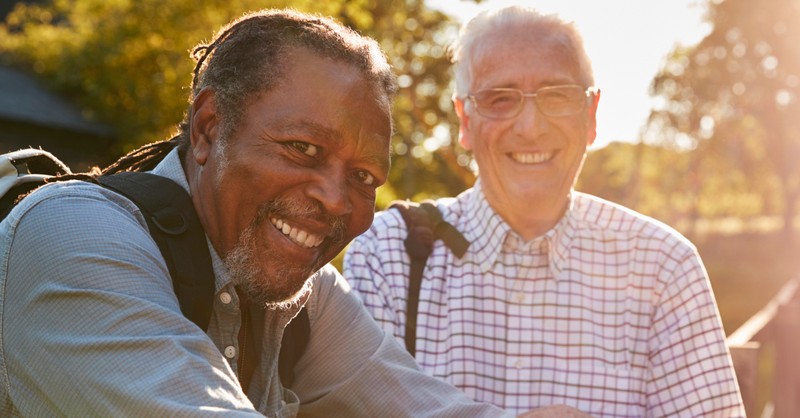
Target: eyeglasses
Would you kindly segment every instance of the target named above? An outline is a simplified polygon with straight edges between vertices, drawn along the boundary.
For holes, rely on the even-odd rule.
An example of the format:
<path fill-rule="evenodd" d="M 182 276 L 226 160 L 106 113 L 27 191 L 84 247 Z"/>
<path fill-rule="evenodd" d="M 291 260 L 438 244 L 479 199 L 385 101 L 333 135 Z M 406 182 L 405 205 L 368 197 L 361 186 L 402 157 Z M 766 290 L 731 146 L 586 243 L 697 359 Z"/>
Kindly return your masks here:
<path fill-rule="evenodd" d="M 512 88 L 497 88 L 482 90 L 466 97 L 472 101 L 478 113 L 486 118 L 501 119 L 513 118 L 519 114 L 523 106 L 523 102 L 526 97 L 534 98 L 539 110 L 546 116 L 555 117 L 575 114 L 583 110 L 587 103 L 586 99 L 596 93 L 597 89 L 593 87 L 587 88 L 577 85 L 544 86 L 532 93 L 526 93 L 521 90 Z"/>

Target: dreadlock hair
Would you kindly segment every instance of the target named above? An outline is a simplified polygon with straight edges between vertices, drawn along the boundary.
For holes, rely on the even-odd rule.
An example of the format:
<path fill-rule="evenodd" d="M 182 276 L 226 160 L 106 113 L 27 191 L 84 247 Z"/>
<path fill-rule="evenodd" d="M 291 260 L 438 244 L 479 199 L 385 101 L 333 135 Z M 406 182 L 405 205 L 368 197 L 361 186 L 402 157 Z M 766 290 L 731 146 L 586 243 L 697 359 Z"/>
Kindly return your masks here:
<path fill-rule="evenodd" d="M 198 44 L 190 54 L 197 62 L 193 72 L 192 89 L 189 100 L 190 105 L 178 129 L 178 134 L 170 139 L 147 145 L 128 154 L 104 170 L 104 175 L 119 171 L 138 171 L 151 169 L 172 149 L 177 146 L 182 160 L 189 145 L 191 106 L 202 89 L 209 88 L 214 89 L 217 113 L 221 120 L 221 139 L 227 139 L 243 117 L 250 99 L 273 88 L 284 76 L 285 55 L 298 47 L 306 48 L 322 57 L 335 59 L 352 65 L 359 70 L 382 104 L 388 107 L 397 90 L 396 80 L 384 55 L 375 40 L 363 36 L 327 17 L 306 14 L 291 10 L 263 10 L 243 15 L 220 30 L 209 44 Z"/>

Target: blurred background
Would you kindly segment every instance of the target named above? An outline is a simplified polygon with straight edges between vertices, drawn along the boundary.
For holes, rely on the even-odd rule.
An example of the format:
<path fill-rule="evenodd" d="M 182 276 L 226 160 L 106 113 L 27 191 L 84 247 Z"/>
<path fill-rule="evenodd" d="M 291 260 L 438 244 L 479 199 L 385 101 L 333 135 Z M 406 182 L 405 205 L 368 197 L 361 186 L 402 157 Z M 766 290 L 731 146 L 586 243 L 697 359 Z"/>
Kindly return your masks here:
<path fill-rule="evenodd" d="M 602 95 L 598 117 L 598 139 L 587 160 L 577 188 L 627 206 L 673 226 L 696 243 L 708 269 L 726 330 L 730 334 L 771 303 L 780 290 L 792 282 L 800 269 L 798 204 L 800 191 L 800 0 L 611 0 L 469 1 L 447 0 L 208 0 L 200 3 L 192 0 L 70 0 L 0 1 L 0 153 L 27 146 L 42 147 L 61 157 L 76 171 L 107 164 L 134 147 L 171 136 L 186 109 L 193 64 L 187 51 L 244 11 L 272 7 L 288 7 L 329 15 L 380 42 L 399 78 L 400 92 L 394 106 L 393 165 L 389 183 L 379 190 L 378 209 L 397 198 L 423 199 L 458 194 L 474 182 L 472 157 L 457 145 L 457 122 L 452 107 L 448 50 L 460 22 L 483 9 L 511 4 L 531 5 L 574 21 L 583 32 Z M 769 402 L 775 361 L 758 356 L 759 411 Z"/>

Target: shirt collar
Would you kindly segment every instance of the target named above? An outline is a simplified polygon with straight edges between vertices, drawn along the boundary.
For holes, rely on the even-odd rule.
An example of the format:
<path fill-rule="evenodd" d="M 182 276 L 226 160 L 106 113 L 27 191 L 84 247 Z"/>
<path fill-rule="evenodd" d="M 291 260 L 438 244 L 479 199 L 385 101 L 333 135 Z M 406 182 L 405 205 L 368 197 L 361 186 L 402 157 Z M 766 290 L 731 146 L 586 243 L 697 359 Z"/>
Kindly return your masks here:
<path fill-rule="evenodd" d="M 470 251 L 473 255 L 478 266 L 484 274 L 488 272 L 496 261 L 507 235 L 512 228 L 495 212 L 486 199 L 481 186 L 480 177 L 472 188 L 458 197 L 465 202 L 465 215 L 461 219 L 465 220 L 464 228 L 457 228 L 464 232 L 465 237 L 470 243 Z"/>
<path fill-rule="evenodd" d="M 459 230 L 466 231 L 465 236 L 471 243 L 471 250 L 476 262 L 483 273 L 487 273 L 492 267 L 503 248 L 504 244 L 511 234 L 520 238 L 491 206 L 486 199 L 482 189 L 480 179 L 478 179 L 472 189 L 458 197 L 465 200 L 465 226 Z M 574 207 L 574 191 L 571 191 L 567 209 L 561 220 L 550 230 L 543 235 L 548 249 L 549 264 L 554 278 L 558 280 L 559 276 L 566 268 L 572 239 L 574 235 L 576 222 L 576 211 Z M 538 237 L 533 239 L 538 241 L 542 237 Z"/>
<path fill-rule="evenodd" d="M 152 173 L 169 179 L 174 181 L 190 193 L 188 181 L 182 167 L 178 153 L 177 147 L 169 152 L 158 164 L 152 171 Z"/>

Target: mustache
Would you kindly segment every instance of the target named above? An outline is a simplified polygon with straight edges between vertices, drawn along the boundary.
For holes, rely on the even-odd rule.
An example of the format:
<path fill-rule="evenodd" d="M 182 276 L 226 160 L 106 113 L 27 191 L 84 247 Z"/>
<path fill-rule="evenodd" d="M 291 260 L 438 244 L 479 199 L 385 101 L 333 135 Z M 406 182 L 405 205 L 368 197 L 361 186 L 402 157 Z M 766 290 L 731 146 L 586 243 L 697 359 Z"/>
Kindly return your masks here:
<path fill-rule="evenodd" d="M 345 235 L 346 225 L 344 217 L 332 215 L 326 212 L 321 203 L 314 201 L 302 201 L 293 198 L 279 199 L 275 198 L 261 205 L 258 209 L 254 220 L 254 224 L 259 224 L 267 220 L 270 215 L 275 215 L 282 218 L 312 218 L 316 220 L 321 220 L 330 226 L 331 230 L 328 238 L 332 244 L 342 244 L 345 240 Z"/>

